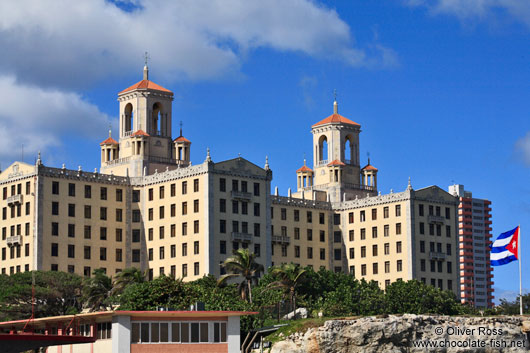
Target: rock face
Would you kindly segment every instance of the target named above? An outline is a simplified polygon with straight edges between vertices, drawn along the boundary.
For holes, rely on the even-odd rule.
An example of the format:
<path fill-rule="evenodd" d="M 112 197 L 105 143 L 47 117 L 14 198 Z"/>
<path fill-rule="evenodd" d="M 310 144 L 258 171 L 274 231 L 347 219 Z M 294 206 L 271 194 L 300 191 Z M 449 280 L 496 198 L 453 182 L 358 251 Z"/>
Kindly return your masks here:
<path fill-rule="evenodd" d="M 522 333 L 523 317 L 465 317 L 433 316 L 406 314 L 402 316 L 389 316 L 384 318 L 368 317 L 356 319 L 334 320 L 326 321 L 323 326 L 310 329 L 304 333 L 296 333 L 277 343 L 272 348 L 271 353 L 315 353 L 319 352 L 334 353 L 351 353 L 362 352 L 366 353 L 385 352 L 446 352 L 450 353 L 471 352 L 521 352 L 530 351 L 530 345 L 527 333 Z"/>

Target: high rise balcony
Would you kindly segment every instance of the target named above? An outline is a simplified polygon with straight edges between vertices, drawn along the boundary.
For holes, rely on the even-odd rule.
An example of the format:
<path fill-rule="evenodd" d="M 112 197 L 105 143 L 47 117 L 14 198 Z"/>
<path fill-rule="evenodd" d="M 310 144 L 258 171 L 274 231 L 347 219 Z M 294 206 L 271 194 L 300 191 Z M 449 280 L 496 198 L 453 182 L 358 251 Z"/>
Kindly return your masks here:
<path fill-rule="evenodd" d="M 274 243 L 278 243 L 289 244 L 290 242 L 290 237 L 286 236 L 282 236 L 274 235 L 272 237 L 272 242 Z"/>
<path fill-rule="evenodd" d="M 18 195 L 13 195 L 7 198 L 7 202 L 9 206 L 13 206 L 18 204 L 22 204 L 23 198 L 22 194 L 16 194 Z"/>
<path fill-rule="evenodd" d="M 446 254 L 441 252 L 430 252 L 429 254 L 429 258 L 432 260 L 445 260 L 446 258 Z"/>
<path fill-rule="evenodd" d="M 20 235 L 14 235 L 16 236 L 11 236 L 7 238 L 7 244 L 9 247 L 13 246 L 20 245 L 22 241 L 22 236 Z"/>
<path fill-rule="evenodd" d="M 233 232 L 232 231 L 231 236 L 232 241 L 249 242 L 253 241 L 252 240 L 252 235 L 247 233 Z"/>
<path fill-rule="evenodd" d="M 246 200 L 250 200 L 252 196 L 252 194 L 248 192 L 247 192 L 232 190 L 231 193 L 231 197 L 234 199 Z"/>

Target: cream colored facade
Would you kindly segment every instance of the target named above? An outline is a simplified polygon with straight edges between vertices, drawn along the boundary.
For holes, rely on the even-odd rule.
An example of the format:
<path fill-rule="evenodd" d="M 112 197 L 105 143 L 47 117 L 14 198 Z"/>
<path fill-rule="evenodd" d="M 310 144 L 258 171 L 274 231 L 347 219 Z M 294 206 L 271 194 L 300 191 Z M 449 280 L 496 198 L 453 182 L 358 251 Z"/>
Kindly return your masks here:
<path fill-rule="evenodd" d="M 110 136 L 101 143 L 101 173 L 44 166 L 40 156 L 35 165 L 16 162 L 0 174 L 2 243 L 1 272 L 7 274 L 35 269 L 67 271 L 89 276 L 95 268 L 104 268 L 110 276 L 131 265 L 146 270 L 150 279 L 165 274 L 192 280 L 207 274 L 222 275 L 221 263 L 237 248 L 249 248 L 264 267 L 292 262 L 302 265 L 350 273 L 356 277 L 377 281 L 382 288 L 398 279 L 417 279 L 442 288 L 457 291 L 458 276 L 456 222 L 457 199 L 435 186 L 416 190 L 409 185 L 404 191 L 382 195 L 377 191 L 377 169 L 369 163 L 362 169 L 360 163 L 360 125 L 338 114 L 338 106 L 335 101 L 333 114 L 312 126 L 314 158 L 312 168 L 305 165 L 297 171 L 297 189 L 286 196 L 271 193 L 272 172 L 267 161 L 262 168 L 240 157 L 216 163 L 210 159 L 209 150 L 202 164 L 191 165 L 191 142 L 181 135 L 171 138 L 172 102 L 173 93 L 149 81 L 146 67 L 143 80 L 119 93 L 120 127 L 118 142 Z"/>

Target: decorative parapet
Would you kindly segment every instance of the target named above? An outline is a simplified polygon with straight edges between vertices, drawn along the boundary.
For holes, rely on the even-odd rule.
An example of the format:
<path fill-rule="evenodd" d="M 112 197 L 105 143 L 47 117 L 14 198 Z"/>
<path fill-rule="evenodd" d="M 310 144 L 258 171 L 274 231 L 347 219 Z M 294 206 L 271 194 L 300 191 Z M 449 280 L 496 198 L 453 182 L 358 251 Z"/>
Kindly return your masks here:
<path fill-rule="evenodd" d="M 407 190 L 402 192 L 396 193 L 390 193 L 388 194 L 369 197 L 362 198 L 343 202 L 336 202 L 332 203 L 331 207 L 335 210 L 339 211 L 343 210 L 352 209 L 391 203 L 402 201 L 410 200 L 411 196 L 411 191 Z"/>
<path fill-rule="evenodd" d="M 209 172 L 208 163 L 203 163 L 198 165 L 183 168 L 179 168 L 172 170 L 167 170 L 163 172 L 159 172 L 143 177 L 131 178 L 131 184 L 139 186 L 160 183 L 164 182 L 198 175 L 203 174 Z"/>
<path fill-rule="evenodd" d="M 78 170 L 72 170 L 64 168 L 55 168 L 51 167 L 39 166 L 38 173 L 39 175 L 43 176 L 59 178 L 74 179 L 81 180 L 89 182 L 95 182 L 115 184 L 126 185 L 130 185 L 130 178 L 127 177 L 117 176 L 110 174 L 106 174 L 90 172 Z"/>
<path fill-rule="evenodd" d="M 290 197 L 279 196 L 271 196 L 272 204 L 301 207 L 308 208 L 313 208 L 329 210 L 331 209 L 331 203 L 323 201 L 308 200 Z"/>

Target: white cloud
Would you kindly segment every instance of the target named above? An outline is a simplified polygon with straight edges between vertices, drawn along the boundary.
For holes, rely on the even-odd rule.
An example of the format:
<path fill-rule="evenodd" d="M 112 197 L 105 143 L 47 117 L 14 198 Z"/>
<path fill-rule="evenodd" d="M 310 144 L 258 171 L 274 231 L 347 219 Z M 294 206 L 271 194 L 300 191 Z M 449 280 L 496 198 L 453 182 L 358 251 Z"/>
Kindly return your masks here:
<path fill-rule="evenodd" d="M 515 150 L 517 154 L 523 162 L 524 163 L 528 166 L 530 166 L 530 132 L 529 132 L 523 137 L 522 137 L 516 141 L 515 146 Z"/>
<path fill-rule="evenodd" d="M 133 11 L 125 11 L 113 3 L 102 0 L 56 0 L 52 1 L 32 0 L 0 1 L 0 45 L 3 49 L 0 72 L 14 73 L 20 81 L 59 87 L 86 87 L 103 78 L 141 69 L 143 51 L 150 51 L 152 59 L 151 68 L 161 73 L 169 80 L 182 79 L 210 79 L 229 74 L 238 73 L 245 53 L 253 48 L 264 47 L 280 51 L 294 51 L 321 58 L 341 61 L 352 66 L 380 66 L 396 64 L 392 51 L 377 44 L 365 50 L 356 46 L 348 25 L 340 19 L 336 11 L 311 0 L 185 0 L 178 1 L 150 0 L 119 1 L 122 5 L 133 4 Z"/>
<path fill-rule="evenodd" d="M 421 6 L 429 8 L 435 14 L 449 14 L 454 15 L 462 19 L 480 19 L 482 20 L 500 13 L 505 13 L 530 27 L 530 2 L 526 0 L 408 0 L 407 3 L 411 6 Z"/>
<path fill-rule="evenodd" d="M 2 104 L 0 109 L 0 160 L 3 165 L 10 164 L 13 160 L 20 159 L 20 151 L 23 144 L 26 155 L 36 155 L 37 151 L 61 146 L 61 140 L 74 131 L 76 137 L 97 138 L 105 139 L 109 117 L 101 112 L 97 107 L 87 102 L 78 94 L 64 92 L 53 89 L 45 89 L 21 84 L 16 81 L 13 76 L 0 76 L 0 96 L 2 96 Z"/>

